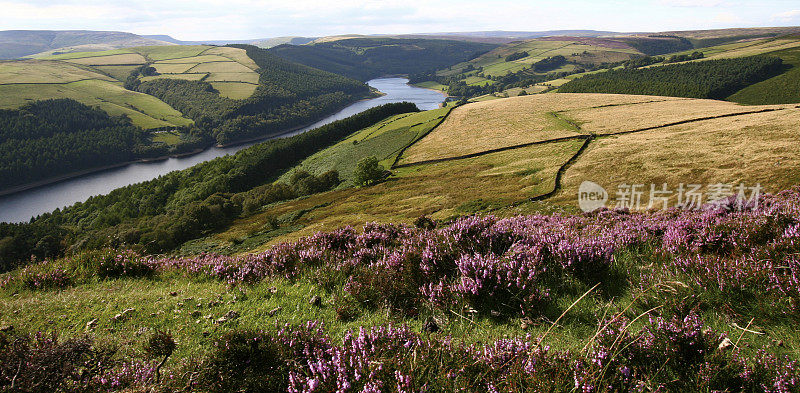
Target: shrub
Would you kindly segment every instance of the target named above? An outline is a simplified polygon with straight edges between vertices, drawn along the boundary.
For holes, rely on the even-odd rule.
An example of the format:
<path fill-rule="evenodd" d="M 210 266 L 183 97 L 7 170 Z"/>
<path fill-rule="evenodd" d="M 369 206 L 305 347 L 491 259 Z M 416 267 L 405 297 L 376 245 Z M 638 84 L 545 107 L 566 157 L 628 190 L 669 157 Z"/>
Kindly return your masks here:
<path fill-rule="evenodd" d="M 355 186 L 365 186 L 375 184 L 384 178 L 384 168 L 379 163 L 378 159 L 374 156 L 369 156 L 359 161 L 353 174 Z"/>
<path fill-rule="evenodd" d="M 59 341 L 55 334 L 15 335 L 0 333 L 0 391 L 41 393 L 62 392 L 89 392 L 100 391 L 100 377 L 110 370 L 113 365 L 111 358 L 114 351 L 96 349 L 91 339 L 84 337 Z"/>
<path fill-rule="evenodd" d="M 201 390 L 214 393 L 219 392 L 271 392 L 286 391 L 288 386 L 288 350 L 267 334 L 261 332 L 247 331 L 232 331 L 219 338 L 214 344 L 214 349 L 201 366 L 199 383 Z"/>

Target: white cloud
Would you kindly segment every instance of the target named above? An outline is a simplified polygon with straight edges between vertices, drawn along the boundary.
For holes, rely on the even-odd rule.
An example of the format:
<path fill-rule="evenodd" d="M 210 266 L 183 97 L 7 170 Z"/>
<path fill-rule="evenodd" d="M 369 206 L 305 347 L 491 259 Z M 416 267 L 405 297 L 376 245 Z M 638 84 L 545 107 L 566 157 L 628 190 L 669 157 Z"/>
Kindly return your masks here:
<path fill-rule="evenodd" d="M 786 21 L 800 18 L 800 10 L 791 10 L 789 11 L 788 11 L 772 15 L 772 18 L 776 20 L 782 20 Z"/>

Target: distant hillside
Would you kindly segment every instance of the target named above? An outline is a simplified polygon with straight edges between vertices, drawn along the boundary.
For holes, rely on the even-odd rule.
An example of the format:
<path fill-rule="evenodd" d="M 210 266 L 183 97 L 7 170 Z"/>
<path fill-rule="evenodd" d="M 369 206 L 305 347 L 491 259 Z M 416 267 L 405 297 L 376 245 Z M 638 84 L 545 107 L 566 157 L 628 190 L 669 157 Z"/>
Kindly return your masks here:
<path fill-rule="evenodd" d="M 318 41 L 312 45 L 280 45 L 269 50 L 274 54 L 285 59 L 327 71 L 365 81 L 382 75 L 393 74 L 410 74 L 430 71 L 468 60 L 498 47 L 494 44 L 446 40 L 420 39 L 371 38 L 362 37 L 323 42 Z"/>
<path fill-rule="evenodd" d="M 128 47 L 160 45 L 166 45 L 171 43 L 130 33 L 109 31 L 84 31 L 80 30 L 68 31 L 34 30 L 9 30 L 0 32 L 0 59 L 12 59 L 47 52 L 70 52 L 107 50 Z"/>

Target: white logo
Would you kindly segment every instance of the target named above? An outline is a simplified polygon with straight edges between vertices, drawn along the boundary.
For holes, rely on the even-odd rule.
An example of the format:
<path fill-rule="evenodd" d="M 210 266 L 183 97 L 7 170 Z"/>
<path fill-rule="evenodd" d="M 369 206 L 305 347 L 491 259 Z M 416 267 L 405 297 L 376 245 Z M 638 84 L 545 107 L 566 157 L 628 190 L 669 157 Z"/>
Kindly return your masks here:
<path fill-rule="evenodd" d="M 604 188 L 598 184 L 590 181 L 583 181 L 579 187 L 578 196 L 579 207 L 585 212 L 589 212 L 605 207 L 609 197 L 608 194 Z"/>

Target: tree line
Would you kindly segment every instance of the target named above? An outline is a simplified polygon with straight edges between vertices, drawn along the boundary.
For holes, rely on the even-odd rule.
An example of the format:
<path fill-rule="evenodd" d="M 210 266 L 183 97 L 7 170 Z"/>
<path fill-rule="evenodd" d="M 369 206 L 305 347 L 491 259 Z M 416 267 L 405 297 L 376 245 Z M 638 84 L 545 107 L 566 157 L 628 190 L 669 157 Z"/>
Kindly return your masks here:
<path fill-rule="evenodd" d="M 617 69 L 606 72 L 589 75 L 570 81 L 559 88 L 559 92 L 578 93 L 606 93 L 652 95 L 699 98 L 723 99 L 749 85 L 765 80 L 783 72 L 786 68 L 779 57 L 753 56 L 741 58 L 713 60 L 669 65 L 638 69 Z"/>

